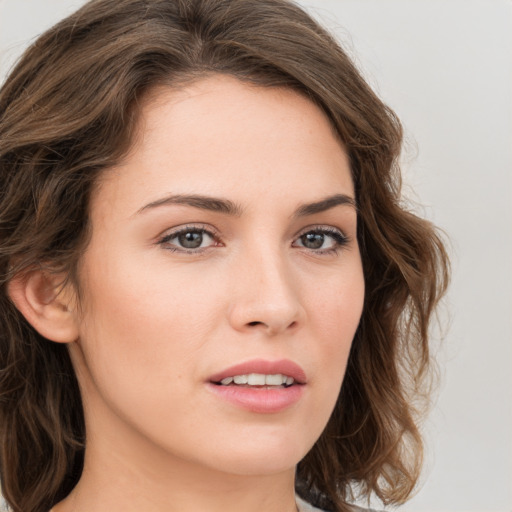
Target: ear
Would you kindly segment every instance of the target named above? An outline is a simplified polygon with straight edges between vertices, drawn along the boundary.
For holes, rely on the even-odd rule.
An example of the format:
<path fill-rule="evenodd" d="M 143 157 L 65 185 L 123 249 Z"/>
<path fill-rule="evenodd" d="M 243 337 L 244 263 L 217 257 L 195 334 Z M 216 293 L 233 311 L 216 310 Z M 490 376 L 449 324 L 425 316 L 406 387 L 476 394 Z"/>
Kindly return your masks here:
<path fill-rule="evenodd" d="M 36 269 L 24 274 L 15 276 L 9 283 L 8 292 L 11 299 L 17 308 L 31 325 L 44 337 L 55 342 L 65 343 L 75 341 L 78 337 L 78 326 L 76 312 L 76 301 L 69 285 L 63 285 L 64 279 L 63 274 L 53 274 L 41 269 Z"/>

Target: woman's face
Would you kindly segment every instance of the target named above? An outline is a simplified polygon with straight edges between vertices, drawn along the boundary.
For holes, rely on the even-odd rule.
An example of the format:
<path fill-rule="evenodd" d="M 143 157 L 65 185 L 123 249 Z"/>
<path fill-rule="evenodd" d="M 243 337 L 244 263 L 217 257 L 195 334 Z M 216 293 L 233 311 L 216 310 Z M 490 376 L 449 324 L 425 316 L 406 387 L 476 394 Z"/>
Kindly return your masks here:
<path fill-rule="evenodd" d="M 319 437 L 333 409 L 342 382 L 351 344 L 363 307 L 364 281 L 356 233 L 354 190 L 347 156 L 324 114 L 308 100 L 293 91 L 249 86 L 229 77 L 213 76 L 177 91 L 161 87 L 144 104 L 136 143 L 121 165 L 105 172 L 91 202 L 92 237 L 80 268 L 83 306 L 75 313 L 80 338 L 69 345 L 83 394 L 89 450 L 102 449 L 148 461 L 157 456 L 163 460 L 242 475 L 270 474 L 292 469 Z"/>

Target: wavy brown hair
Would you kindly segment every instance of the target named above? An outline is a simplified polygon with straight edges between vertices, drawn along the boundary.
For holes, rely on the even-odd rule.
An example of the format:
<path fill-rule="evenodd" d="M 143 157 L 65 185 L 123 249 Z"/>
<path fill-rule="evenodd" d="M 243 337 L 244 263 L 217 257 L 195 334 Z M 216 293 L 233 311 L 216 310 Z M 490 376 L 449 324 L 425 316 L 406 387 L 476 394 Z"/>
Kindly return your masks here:
<path fill-rule="evenodd" d="M 376 97 L 339 44 L 303 10 L 287 0 L 94 0 L 38 38 L 10 74 L 0 92 L 0 473 L 3 495 L 14 512 L 45 512 L 69 493 L 81 476 L 85 442 L 85 428 L 79 389 L 66 346 L 46 340 L 31 327 L 9 299 L 6 286 L 16 274 L 41 265 L 70 276 L 77 286 L 77 266 L 89 239 L 88 205 L 98 176 L 119 161 L 129 148 L 143 95 L 156 86 L 166 85 L 177 88 L 212 73 L 221 73 L 264 87 L 288 87 L 305 95 L 326 112 L 349 153 L 358 206 L 358 233 L 366 284 L 366 298 L 362 318 L 354 340 L 342 389 L 334 412 L 323 434 L 297 468 L 297 493 L 315 505 L 337 512 L 346 511 L 354 491 L 368 496 L 373 492 L 386 503 L 402 503 L 410 495 L 419 475 L 423 448 L 416 421 L 415 398 L 430 370 L 428 324 L 447 283 L 448 265 L 445 249 L 434 227 L 407 210 L 402 204 L 397 159 L 401 149 L 402 131 L 396 115 Z"/>

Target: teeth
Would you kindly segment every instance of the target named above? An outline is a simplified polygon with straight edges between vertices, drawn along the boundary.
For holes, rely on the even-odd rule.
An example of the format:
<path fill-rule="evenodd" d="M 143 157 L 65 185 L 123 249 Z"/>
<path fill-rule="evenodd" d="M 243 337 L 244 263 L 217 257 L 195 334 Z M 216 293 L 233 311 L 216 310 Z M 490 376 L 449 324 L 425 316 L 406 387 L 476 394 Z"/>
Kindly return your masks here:
<path fill-rule="evenodd" d="M 258 374 L 252 373 L 248 375 L 247 382 L 250 385 L 257 385 L 262 386 L 260 385 L 265 385 L 266 381 L 266 376 L 263 374 Z"/>
<path fill-rule="evenodd" d="M 274 385 L 278 386 L 286 383 L 286 381 L 287 377 L 280 374 L 276 374 L 274 375 L 266 375 L 265 378 L 265 384 L 268 385 Z"/>
<path fill-rule="evenodd" d="M 280 374 L 268 374 L 270 375 L 262 374 L 252 373 L 250 374 L 238 375 L 231 377 L 227 377 L 221 380 L 222 385 L 236 384 L 258 386 L 279 386 L 284 385 L 289 386 L 294 383 L 294 378 Z"/>

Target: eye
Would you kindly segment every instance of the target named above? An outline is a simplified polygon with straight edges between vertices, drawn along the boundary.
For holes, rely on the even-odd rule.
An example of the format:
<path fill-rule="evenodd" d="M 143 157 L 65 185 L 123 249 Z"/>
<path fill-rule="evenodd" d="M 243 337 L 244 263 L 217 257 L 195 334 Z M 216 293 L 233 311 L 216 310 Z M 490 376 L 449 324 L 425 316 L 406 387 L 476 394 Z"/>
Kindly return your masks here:
<path fill-rule="evenodd" d="M 201 227 L 186 227 L 184 228 L 170 233 L 164 236 L 158 243 L 164 246 L 166 249 L 174 251 L 191 252 L 198 252 L 218 244 L 215 235 L 211 232 Z"/>
<path fill-rule="evenodd" d="M 299 236 L 296 240 L 293 245 L 300 247 L 322 254 L 335 253 L 342 247 L 348 243 L 348 237 L 338 230 L 334 228 L 327 228 L 322 228 L 310 229 Z"/>

